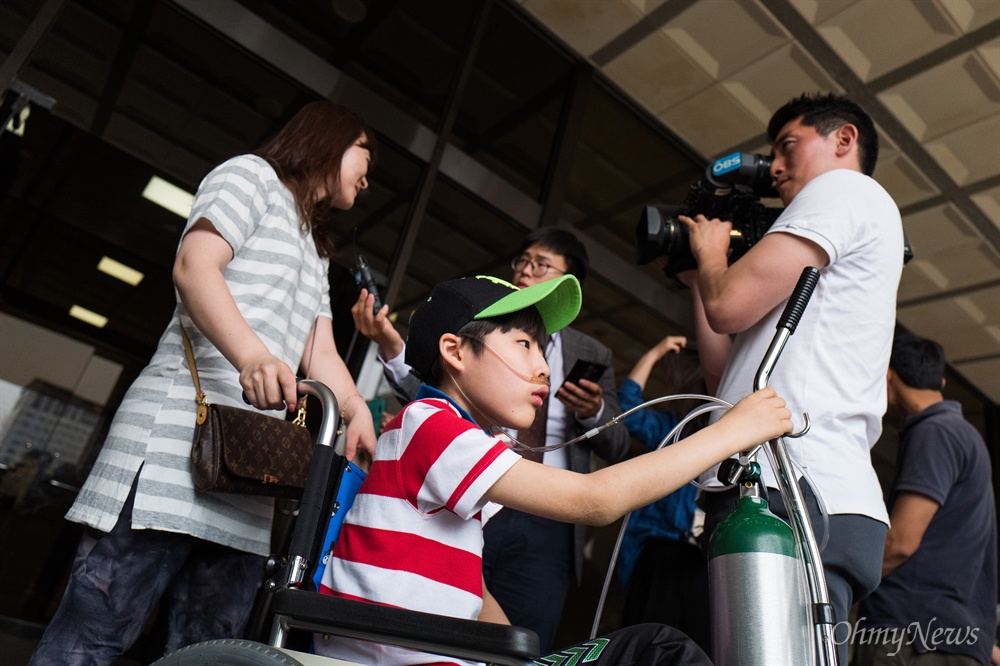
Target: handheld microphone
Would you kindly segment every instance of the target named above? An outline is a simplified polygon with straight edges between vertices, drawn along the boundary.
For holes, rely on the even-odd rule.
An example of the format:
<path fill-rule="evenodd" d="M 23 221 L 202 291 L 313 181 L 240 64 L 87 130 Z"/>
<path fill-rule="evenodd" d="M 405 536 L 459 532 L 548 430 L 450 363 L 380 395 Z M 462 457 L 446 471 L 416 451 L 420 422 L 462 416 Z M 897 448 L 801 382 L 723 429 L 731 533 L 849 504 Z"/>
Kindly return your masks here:
<path fill-rule="evenodd" d="M 372 274 L 367 261 L 364 256 L 360 255 L 357 258 L 357 273 L 355 277 L 359 287 L 365 289 L 374 296 L 373 314 L 376 316 L 383 306 L 377 286 L 377 284 Z"/>

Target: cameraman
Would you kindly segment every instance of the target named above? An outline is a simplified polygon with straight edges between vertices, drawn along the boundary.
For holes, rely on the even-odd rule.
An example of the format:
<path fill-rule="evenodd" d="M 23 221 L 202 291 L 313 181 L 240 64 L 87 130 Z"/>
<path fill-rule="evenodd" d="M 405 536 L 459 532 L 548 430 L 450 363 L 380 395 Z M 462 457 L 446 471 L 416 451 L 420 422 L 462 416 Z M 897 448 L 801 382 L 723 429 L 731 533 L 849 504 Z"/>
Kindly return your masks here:
<path fill-rule="evenodd" d="M 805 437 L 786 441 L 817 537 L 824 546 L 822 559 L 835 616 L 840 663 L 847 664 L 848 612 L 853 604 L 878 586 L 888 518 L 869 452 L 879 435 L 886 404 L 885 379 L 894 327 L 896 293 L 902 267 L 904 242 L 899 211 L 889 195 L 870 176 L 877 160 L 878 142 L 873 120 L 856 104 L 842 96 L 805 94 L 788 102 L 773 115 L 767 129 L 774 150 L 770 175 L 786 208 L 765 236 L 731 267 L 726 264 L 731 223 L 699 216 L 679 218 L 689 229 L 691 249 L 699 268 L 677 276 L 692 289 L 699 351 L 709 389 L 731 404 L 752 391 L 755 373 L 775 333 L 777 321 L 805 266 L 816 266 L 822 273 L 810 302 L 769 382 L 787 399 L 795 420 L 808 411 L 813 426 Z M 733 493 L 703 493 L 707 536 L 733 508 Z M 788 520 L 772 469 L 764 456 L 760 456 L 772 511 Z M 718 484 L 713 469 L 702 481 Z M 819 507 L 829 514 L 828 525 Z"/>

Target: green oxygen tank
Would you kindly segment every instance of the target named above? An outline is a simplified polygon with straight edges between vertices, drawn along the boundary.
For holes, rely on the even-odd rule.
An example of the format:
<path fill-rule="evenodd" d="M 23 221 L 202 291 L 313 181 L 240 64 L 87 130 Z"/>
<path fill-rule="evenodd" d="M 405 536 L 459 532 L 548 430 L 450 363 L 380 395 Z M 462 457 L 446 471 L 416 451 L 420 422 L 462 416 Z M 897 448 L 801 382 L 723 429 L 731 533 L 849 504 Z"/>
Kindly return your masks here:
<path fill-rule="evenodd" d="M 739 498 L 732 514 L 719 524 L 709 541 L 709 577 L 714 663 L 718 666 L 807 666 L 814 663 L 809 629 L 810 619 L 803 570 L 791 528 L 771 512 L 765 499 L 750 494 Z"/>

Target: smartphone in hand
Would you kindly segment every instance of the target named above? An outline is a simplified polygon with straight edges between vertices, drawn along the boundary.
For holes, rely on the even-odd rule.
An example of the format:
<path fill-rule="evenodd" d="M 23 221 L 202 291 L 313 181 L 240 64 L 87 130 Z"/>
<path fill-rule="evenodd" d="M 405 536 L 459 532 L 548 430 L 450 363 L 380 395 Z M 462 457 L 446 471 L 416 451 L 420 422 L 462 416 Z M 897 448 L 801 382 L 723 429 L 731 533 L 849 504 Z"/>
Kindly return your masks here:
<path fill-rule="evenodd" d="M 563 383 L 570 382 L 578 386 L 581 379 L 585 379 L 597 383 L 607 369 L 606 365 L 592 362 L 580 359 L 576 361 L 573 367 L 566 376 Z"/>

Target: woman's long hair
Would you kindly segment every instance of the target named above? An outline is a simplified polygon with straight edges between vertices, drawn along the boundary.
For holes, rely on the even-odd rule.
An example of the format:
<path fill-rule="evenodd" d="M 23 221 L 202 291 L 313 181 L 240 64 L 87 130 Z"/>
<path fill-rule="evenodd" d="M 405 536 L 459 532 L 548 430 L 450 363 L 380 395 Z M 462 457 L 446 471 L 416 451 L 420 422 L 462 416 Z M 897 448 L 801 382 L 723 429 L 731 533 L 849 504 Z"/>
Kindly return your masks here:
<path fill-rule="evenodd" d="M 364 147 L 370 151 L 374 164 L 377 141 L 371 128 L 360 116 L 340 105 L 327 101 L 314 101 L 305 105 L 273 136 L 252 153 L 270 163 L 280 179 L 292 193 L 297 205 L 303 232 L 310 231 L 320 257 L 329 258 L 335 250 L 332 231 L 327 223 L 331 212 L 332 198 L 339 190 L 340 166 L 344 154 L 360 137 L 365 136 Z M 327 192 L 323 198 L 316 196 L 319 191 Z"/>

